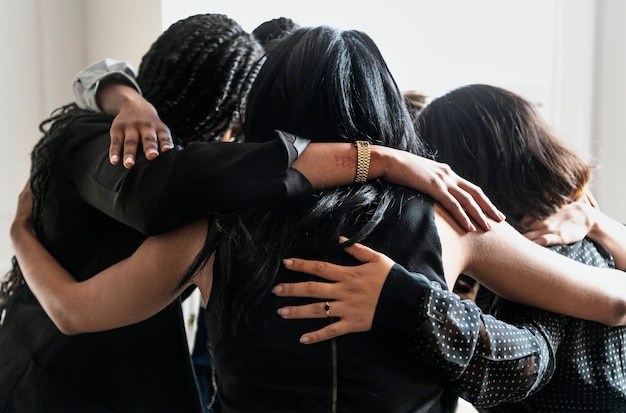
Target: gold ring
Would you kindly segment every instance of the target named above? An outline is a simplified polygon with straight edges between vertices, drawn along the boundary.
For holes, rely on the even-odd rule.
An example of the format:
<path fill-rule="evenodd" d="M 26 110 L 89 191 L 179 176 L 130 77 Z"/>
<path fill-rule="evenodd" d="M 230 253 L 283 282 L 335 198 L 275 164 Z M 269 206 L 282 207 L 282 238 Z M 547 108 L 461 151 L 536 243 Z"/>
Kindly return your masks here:
<path fill-rule="evenodd" d="M 324 306 L 324 310 L 328 318 L 329 316 L 330 318 L 330 303 L 327 301 Z"/>

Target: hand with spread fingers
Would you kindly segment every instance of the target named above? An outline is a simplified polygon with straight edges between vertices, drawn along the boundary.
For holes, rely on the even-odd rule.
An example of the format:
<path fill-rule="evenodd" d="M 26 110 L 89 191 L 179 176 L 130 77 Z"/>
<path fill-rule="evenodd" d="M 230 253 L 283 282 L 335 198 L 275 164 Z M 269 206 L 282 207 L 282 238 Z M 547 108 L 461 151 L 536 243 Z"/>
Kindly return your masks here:
<path fill-rule="evenodd" d="M 316 303 L 299 306 L 290 306 L 279 308 L 278 313 L 286 319 L 321 318 L 328 317 L 339 318 L 337 321 L 319 330 L 303 334 L 299 340 L 304 344 L 312 344 L 349 333 L 370 331 L 381 290 L 394 261 L 386 256 L 360 244 L 353 244 L 344 250 L 364 264 L 356 266 L 343 266 L 319 261 L 291 258 L 283 261 L 287 269 L 310 274 L 332 281 L 332 283 L 311 281 L 298 283 L 281 283 L 274 287 L 273 291 L 277 296 L 286 297 L 291 296 L 315 298 L 322 300 Z M 347 238 L 341 237 L 340 242 L 345 242 Z"/>
<path fill-rule="evenodd" d="M 111 128 L 111 143 L 109 152 L 111 164 L 117 164 L 121 160 L 126 168 L 134 167 L 137 150 L 142 147 L 147 159 L 151 160 L 156 158 L 160 152 L 166 151 L 174 147 L 169 127 L 160 118 L 154 106 L 139 94 L 134 88 L 121 84 L 110 84 L 100 92 L 99 98 L 104 112 L 115 115 Z"/>

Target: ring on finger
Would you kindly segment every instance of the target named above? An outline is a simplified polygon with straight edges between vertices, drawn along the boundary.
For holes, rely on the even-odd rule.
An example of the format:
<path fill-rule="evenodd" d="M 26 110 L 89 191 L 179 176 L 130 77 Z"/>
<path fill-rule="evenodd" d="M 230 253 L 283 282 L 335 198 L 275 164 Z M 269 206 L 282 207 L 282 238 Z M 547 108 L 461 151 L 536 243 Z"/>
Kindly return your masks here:
<path fill-rule="evenodd" d="M 329 301 L 326 301 L 324 306 L 324 310 L 328 318 L 329 316 L 330 318 L 330 313 L 331 309 Z"/>

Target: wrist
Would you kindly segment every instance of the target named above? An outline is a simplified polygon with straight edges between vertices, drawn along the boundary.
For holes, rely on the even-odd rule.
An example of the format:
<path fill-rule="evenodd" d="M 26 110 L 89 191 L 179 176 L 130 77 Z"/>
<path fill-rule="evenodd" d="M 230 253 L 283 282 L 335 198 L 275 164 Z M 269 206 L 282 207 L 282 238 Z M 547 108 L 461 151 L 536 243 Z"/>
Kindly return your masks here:
<path fill-rule="evenodd" d="M 370 162 L 370 166 L 368 175 L 368 179 L 386 179 L 387 175 L 389 172 L 389 168 L 392 163 L 391 159 L 393 156 L 393 151 L 389 148 L 383 146 L 377 145 L 371 145 Z"/>
<path fill-rule="evenodd" d="M 12 222 L 10 229 L 10 234 L 11 240 L 16 250 L 19 245 L 23 243 L 30 237 L 34 236 L 32 232 L 33 231 L 29 221 L 22 219 L 17 219 Z"/>
<path fill-rule="evenodd" d="M 103 112 L 116 117 L 120 112 L 123 106 L 135 104 L 141 96 L 138 91 L 134 88 L 125 84 L 113 83 L 107 83 L 109 84 L 99 86 L 97 97 L 97 103 Z"/>

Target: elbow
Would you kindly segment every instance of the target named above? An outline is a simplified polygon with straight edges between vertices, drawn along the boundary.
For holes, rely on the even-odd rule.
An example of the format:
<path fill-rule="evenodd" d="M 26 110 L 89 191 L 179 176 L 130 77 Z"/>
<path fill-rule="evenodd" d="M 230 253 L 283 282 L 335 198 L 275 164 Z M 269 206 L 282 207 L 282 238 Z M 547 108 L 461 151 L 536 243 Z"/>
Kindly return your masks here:
<path fill-rule="evenodd" d="M 619 296 L 614 298 L 610 304 L 610 310 L 606 314 L 605 319 L 599 320 L 602 323 L 612 327 L 621 326 L 626 326 L 626 297 L 622 296 Z"/>
<path fill-rule="evenodd" d="M 85 329 L 81 328 L 80 321 L 73 317 L 71 312 L 60 310 L 49 311 L 49 315 L 51 319 L 60 332 L 67 336 L 75 335 L 87 332 Z"/>

